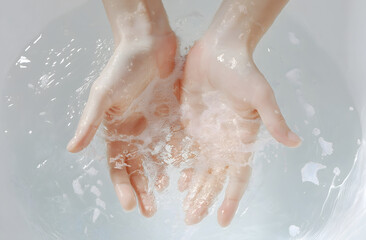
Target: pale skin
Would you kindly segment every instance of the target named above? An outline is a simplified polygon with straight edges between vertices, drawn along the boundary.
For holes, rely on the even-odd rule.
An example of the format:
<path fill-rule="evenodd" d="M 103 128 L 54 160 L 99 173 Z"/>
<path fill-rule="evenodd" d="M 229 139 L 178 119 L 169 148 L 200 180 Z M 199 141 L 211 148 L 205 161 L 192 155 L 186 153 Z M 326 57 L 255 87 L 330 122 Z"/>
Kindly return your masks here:
<path fill-rule="evenodd" d="M 126 119 L 118 119 L 151 82 L 155 77 L 166 78 L 174 68 L 177 45 L 176 37 L 169 25 L 166 14 L 161 1 L 125 0 L 104 0 L 103 2 L 112 28 L 115 44 L 115 50 L 107 65 L 93 85 L 85 108 L 74 137 L 68 145 L 67 149 L 71 152 L 78 152 L 87 147 L 94 136 L 99 126 L 103 121 L 107 130 L 106 135 L 111 137 L 121 135 L 138 135 L 147 128 L 146 119 L 143 113 L 135 112 Z M 107 156 L 110 167 L 110 176 L 119 200 L 124 210 L 128 211 L 134 209 L 138 200 L 140 211 L 144 216 L 149 217 L 155 213 L 156 207 L 154 196 L 148 189 L 148 181 L 142 165 L 142 156 L 136 151 L 136 143 L 116 140 L 106 140 L 107 148 Z M 161 169 L 161 177 L 156 184 L 159 190 L 166 188 L 167 182 L 163 169 Z M 124 163 L 129 166 L 115 167 Z M 127 158 L 117 158 L 128 154 Z"/>
<path fill-rule="evenodd" d="M 196 171 L 192 169 L 184 170 L 182 180 L 184 186 L 181 190 L 187 189 L 188 193 L 185 202 L 186 224 L 195 224 L 201 221 L 208 213 L 208 209 L 222 189 L 224 180 L 229 176 L 229 181 L 226 189 L 225 198 L 218 211 L 218 221 L 221 226 L 229 225 L 237 209 L 249 180 L 251 169 L 247 164 L 251 156 L 250 152 L 238 155 L 237 153 L 227 152 L 225 164 L 219 164 L 215 161 L 209 161 L 217 155 L 229 147 L 222 143 L 222 149 L 205 151 L 206 147 L 212 145 L 229 131 L 239 126 L 243 131 L 239 138 L 245 145 L 255 142 L 260 124 L 256 119 L 261 119 L 274 138 L 281 143 L 289 147 L 297 147 L 301 141 L 298 136 L 291 131 L 285 121 L 276 102 L 272 89 L 253 61 L 253 52 L 258 42 L 288 1 L 282 0 L 259 0 L 255 1 L 243 0 L 224 0 L 210 27 L 203 37 L 198 41 L 187 56 L 181 97 L 183 104 L 188 105 L 193 113 L 186 125 L 198 118 L 207 107 L 202 107 L 202 96 L 211 92 L 219 94 L 224 104 L 237 113 L 233 120 L 238 124 L 215 130 L 210 132 L 204 143 L 198 142 L 201 151 L 208 164 L 207 171 Z M 231 164 L 239 161 L 243 165 Z M 205 126 L 195 126 L 199 129 Z M 192 179 L 191 183 L 187 184 Z"/>
<path fill-rule="evenodd" d="M 207 165 L 207 171 L 197 171 L 194 167 L 183 171 L 179 184 L 179 189 L 188 191 L 184 204 L 187 224 L 196 224 L 206 216 L 209 208 L 222 189 L 224 180 L 229 178 L 225 199 L 218 211 L 218 221 L 221 226 L 229 225 L 236 211 L 249 180 L 251 170 L 248 164 L 252 152 L 241 153 L 225 151 L 230 144 L 230 132 L 239 131 L 239 139 L 244 145 L 253 143 L 256 139 L 261 119 L 273 137 L 286 146 L 297 147 L 301 141 L 288 127 L 278 107 L 272 90 L 267 82 L 254 63 L 252 55 L 258 42 L 287 2 L 286 0 L 224 0 L 209 29 L 190 51 L 184 69 L 183 79 L 180 83 L 180 103 L 190 111 L 188 120 L 183 113 L 184 134 L 193 138 L 199 156 L 193 165 Z M 127 119 L 117 120 L 141 94 L 156 76 L 164 79 L 174 70 L 177 47 L 176 37 L 170 27 L 161 0 L 103 0 L 104 5 L 112 28 L 115 44 L 115 50 L 106 67 L 93 85 L 85 108 L 74 137 L 67 147 L 70 152 L 78 152 L 88 146 L 100 124 L 104 121 L 107 137 L 119 134 L 137 136 L 149 126 L 143 113 L 139 112 L 132 113 Z M 141 213 L 148 218 L 156 212 L 155 196 L 148 189 L 148 183 L 142 165 L 143 160 L 136 149 L 135 143 L 117 140 L 106 140 L 109 160 L 129 152 L 128 157 L 110 162 L 110 175 L 120 202 L 124 210 L 132 210 L 138 201 Z M 217 129 L 209 133 L 206 138 L 195 138 L 195 134 L 191 131 L 193 123 L 204 124 L 196 120 L 207 107 L 202 102 L 203 97 L 212 92 L 219 95 L 219 101 L 234 114 L 231 121 L 235 121 L 235 125 L 226 124 L 224 128 Z M 156 185 L 158 190 L 164 189 L 168 183 L 163 164 Z M 223 154 L 228 158 L 221 164 L 205 160 L 213 158 L 218 154 Z M 216 136 L 226 136 L 214 152 L 208 147 L 216 143 Z M 179 141 L 172 141 L 173 151 L 179 160 L 180 148 Z M 115 168 L 115 163 L 125 163 L 130 166 Z M 174 139 L 182 138 L 181 134 Z M 162 101 L 158 98 L 152 101 Z"/>

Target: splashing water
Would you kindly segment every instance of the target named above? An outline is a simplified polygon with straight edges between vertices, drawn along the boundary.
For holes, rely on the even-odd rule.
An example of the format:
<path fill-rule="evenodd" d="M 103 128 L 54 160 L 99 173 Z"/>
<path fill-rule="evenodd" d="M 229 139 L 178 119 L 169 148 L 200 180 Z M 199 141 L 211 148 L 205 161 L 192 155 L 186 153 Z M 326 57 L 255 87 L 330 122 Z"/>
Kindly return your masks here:
<path fill-rule="evenodd" d="M 191 166 L 192 162 L 188 161 L 178 168 L 172 167 L 167 170 L 171 178 L 169 188 L 157 196 L 158 212 L 151 220 L 142 218 L 137 211 L 125 214 L 121 209 L 108 176 L 104 138 L 111 138 L 132 141 L 129 136 L 109 136 L 101 129 L 89 148 L 77 155 L 67 154 L 65 147 L 83 110 L 90 86 L 103 68 L 112 51 L 112 43 L 108 25 L 101 5 L 91 2 L 54 22 L 31 42 L 19 56 L 9 73 L 3 96 L 6 103 L 1 110 L 7 117 L 0 133 L 7 141 L 17 171 L 14 180 L 18 187 L 18 195 L 26 216 L 35 230 L 35 239 L 120 239 L 122 235 L 126 239 L 162 238 L 167 239 L 290 239 L 347 239 L 365 226 L 365 177 L 364 144 L 360 135 L 359 120 L 349 96 L 342 84 L 344 80 L 336 65 L 328 55 L 318 48 L 306 31 L 287 15 L 282 16 L 262 41 L 256 53 L 257 63 L 275 91 L 281 109 L 289 123 L 305 139 L 300 149 L 287 149 L 275 144 L 266 131 L 261 131 L 260 142 L 253 146 L 241 145 L 235 136 L 236 130 L 229 133 L 208 149 L 212 151 L 225 142 L 231 150 L 237 154 L 253 150 L 257 151 L 251 164 L 253 168 L 253 177 L 232 225 L 224 230 L 216 225 L 215 209 L 223 196 L 219 196 L 208 217 L 197 226 L 190 227 L 184 226 L 182 206 L 184 195 L 178 192 L 176 186 L 180 169 Z M 170 144 L 172 132 L 168 125 L 179 117 L 178 103 L 172 91 L 174 81 L 181 72 L 182 64 L 178 64 L 174 74 L 169 78 L 161 80 L 156 79 L 145 91 L 134 107 L 145 114 L 153 126 L 134 139 L 141 142 L 137 150 L 145 155 L 149 178 L 154 179 L 157 165 L 148 158 L 152 155 L 159 155 L 167 165 L 174 165 Z M 168 10 L 180 8 L 181 13 L 177 19 L 172 13 L 172 26 L 182 34 L 181 49 L 186 50 L 207 25 L 215 7 L 193 10 L 184 10 L 187 4 L 175 4 L 166 2 Z M 191 135 L 183 140 L 182 158 L 190 159 L 193 143 L 197 138 L 204 143 L 209 135 L 202 134 L 233 118 L 233 113 L 228 107 L 219 104 L 217 94 L 213 92 L 204 97 L 207 110 L 199 121 L 206 121 L 206 129 L 190 129 Z M 155 105 L 149 101 L 154 94 L 164 97 L 169 108 L 169 113 L 165 114 L 164 106 Z M 315 50 L 316 57 L 306 57 Z M 216 161 L 224 156 L 218 151 Z M 348 129 L 339 128 L 348 122 Z M 301 174 L 304 166 L 307 174 Z M 158 117 L 155 112 L 163 113 Z M 80 21 L 80 15 L 86 16 Z"/>

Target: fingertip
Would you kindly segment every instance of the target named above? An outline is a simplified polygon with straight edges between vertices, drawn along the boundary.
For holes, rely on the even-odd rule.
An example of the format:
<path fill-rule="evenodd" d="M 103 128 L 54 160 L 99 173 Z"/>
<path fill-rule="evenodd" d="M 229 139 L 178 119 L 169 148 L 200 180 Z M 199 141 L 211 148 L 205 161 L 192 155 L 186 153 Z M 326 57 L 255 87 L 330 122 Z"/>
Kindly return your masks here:
<path fill-rule="evenodd" d="M 295 148 L 300 146 L 302 142 L 301 138 L 297 135 L 291 131 L 289 131 L 288 134 L 289 145 L 287 146 Z"/>
<path fill-rule="evenodd" d="M 196 224 L 200 222 L 201 221 L 196 218 L 197 217 L 190 216 L 186 216 L 185 219 L 186 226 L 187 224 L 188 226 Z"/>
<path fill-rule="evenodd" d="M 74 153 L 80 152 L 80 151 L 84 149 L 84 145 L 83 147 L 80 143 L 80 139 L 79 141 L 76 136 L 75 137 L 71 139 L 66 148 L 69 152 Z"/>
<path fill-rule="evenodd" d="M 117 194 L 117 196 L 123 209 L 128 212 L 133 210 L 136 206 L 136 199 L 131 185 L 127 184 L 116 184 L 115 186 L 115 190 Z"/>
<path fill-rule="evenodd" d="M 77 153 L 81 151 L 86 147 L 82 145 L 81 144 L 81 143 L 75 140 L 71 140 L 69 144 L 67 146 L 67 150 L 72 153 Z"/>
<path fill-rule="evenodd" d="M 153 216 L 156 213 L 157 209 L 155 202 L 155 198 L 153 194 L 151 193 L 147 193 L 149 194 L 140 194 L 140 209 L 141 213 L 144 217 L 149 218 Z"/>
<path fill-rule="evenodd" d="M 183 192 L 187 189 L 188 185 L 186 180 L 185 179 L 185 175 L 183 172 L 178 181 L 178 190 L 181 192 Z"/>
<path fill-rule="evenodd" d="M 169 178 L 168 176 L 164 174 L 164 175 L 159 176 L 155 183 L 155 189 L 159 192 L 163 192 L 169 185 Z"/>
<path fill-rule="evenodd" d="M 218 210 L 217 214 L 218 222 L 221 227 L 225 227 L 229 226 L 231 222 L 234 217 L 238 207 L 239 202 L 237 201 L 232 200 L 228 199 L 225 199 L 221 206 Z"/>
<path fill-rule="evenodd" d="M 67 149 L 69 152 L 76 153 L 81 151 L 89 145 L 96 133 L 98 129 L 99 125 L 88 125 L 84 124 L 80 126 L 79 126 L 74 137 L 71 139 L 67 146 Z"/>
<path fill-rule="evenodd" d="M 202 221 L 202 219 L 206 216 L 204 215 L 191 213 L 187 213 L 185 219 L 186 226 L 187 225 L 193 225 L 197 224 Z"/>
<path fill-rule="evenodd" d="M 97 98 L 94 94 L 90 93 L 88 102 L 87 103 L 79 122 L 75 135 L 67 145 L 67 150 L 70 152 L 75 153 L 80 151 L 87 147 L 92 140 L 98 129 L 102 121 L 105 111 L 109 107 L 108 102 L 104 99 Z"/>
<path fill-rule="evenodd" d="M 66 149 L 69 151 L 69 152 L 74 153 L 75 149 L 75 145 L 74 147 L 75 143 L 75 137 L 71 139 L 67 145 Z"/>
<path fill-rule="evenodd" d="M 225 227 L 227 227 L 230 223 L 230 221 L 228 221 L 225 219 L 224 218 L 224 210 L 222 210 L 221 206 L 218 210 L 217 216 L 217 220 L 219 225 L 224 228 Z"/>
<path fill-rule="evenodd" d="M 301 145 L 302 140 L 301 139 L 301 138 L 291 131 L 289 127 L 286 125 L 277 125 L 279 126 L 269 127 L 267 125 L 267 128 L 273 137 L 280 143 L 288 147 L 295 148 Z"/>
<path fill-rule="evenodd" d="M 155 206 L 151 207 L 151 209 L 147 209 L 146 211 L 146 209 L 142 212 L 141 212 L 144 217 L 149 218 L 153 217 L 155 214 L 157 210 Z"/>
<path fill-rule="evenodd" d="M 295 133 L 294 134 L 288 126 L 284 117 L 280 111 L 278 106 L 275 100 L 274 95 L 272 99 L 271 97 L 260 106 L 258 106 L 258 111 L 263 122 L 266 127 L 273 137 L 279 142 L 288 147 L 299 147 L 302 141 Z"/>
<path fill-rule="evenodd" d="M 282 144 L 288 147 L 292 148 L 296 148 L 300 146 L 302 142 L 301 138 L 299 137 L 294 133 L 290 130 L 288 130 L 287 134 L 282 134 L 277 136 L 273 135 L 276 140 Z"/>
<path fill-rule="evenodd" d="M 178 181 L 178 190 L 181 192 L 185 191 L 188 188 L 189 184 L 191 181 L 193 173 L 193 169 L 189 168 L 190 169 L 186 169 L 181 172 L 181 175 Z"/>
<path fill-rule="evenodd" d="M 186 212 L 185 223 L 188 225 L 192 225 L 197 224 L 203 220 L 208 214 L 208 208 L 206 204 L 199 204 L 198 206 L 194 206 L 190 205 L 187 209 Z"/>

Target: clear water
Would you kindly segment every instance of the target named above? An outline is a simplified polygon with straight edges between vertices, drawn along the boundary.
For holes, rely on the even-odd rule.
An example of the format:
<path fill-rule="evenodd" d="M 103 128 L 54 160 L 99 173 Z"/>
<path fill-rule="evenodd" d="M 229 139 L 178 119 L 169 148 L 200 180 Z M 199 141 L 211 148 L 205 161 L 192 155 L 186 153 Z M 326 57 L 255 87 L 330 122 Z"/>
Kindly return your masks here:
<path fill-rule="evenodd" d="M 101 3 L 90 2 L 53 22 L 30 43 L 9 72 L 1 97 L 6 102 L 0 112 L 6 116 L 0 127 L 1 138 L 6 139 L 5 149 L 14 165 L 13 182 L 24 210 L 24 215 L 34 230 L 33 239 L 248 239 L 252 240 L 279 239 L 290 239 L 294 236 L 310 240 L 313 233 L 329 230 L 335 216 L 344 216 L 345 210 L 336 210 L 338 188 L 333 188 L 347 179 L 356 178 L 358 173 L 350 172 L 355 163 L 357 168 L 361 162 L 355 162 L 355 157 L 362 140 L 358 113 L 354 107 L 345 85 L 345 77 L 331 57 L 316 45 L 311 36 L 286 13 L 282 14 L 260 44 L 255 57 L 259 67 L 268 79 L 276 94 L 281 109 L 290 125 L 305 140 L 299 149 L 289 149 L 273 143 L 256 154 L 254 173 L 248 190 L 231 225 L 223 230 L 216 222 L 216 203 L 211 213 L 203 222 L 195 226 L 185 226 L 181 201 L 184 195 L 176 191 L 177 174 L 173 174 L 170 188 L 158 197 L 158 212 L 152 219 L 145 219 L 139 215 L 138 210 L 128 213 L 122 211 L 109 179 L 102 137 L 97 137 L 88 149 L 77 155 L 69 154 L 65 149 L 68 140 L 72 136 L 84 105 L 90 84 L 97 76 L 111 54 L 112 40 L 108 24 Z M 219 1 L 203 1 L 202 5 L 210 3 L 208 8 L 193 6 L 184 0 L 166 1 L 167 9 L 171 16 L 171 22 L 181 39 L 182 53 L 186 51 L 206 28 Z M 336 215 L 337 211 L 344 214 Z"/>

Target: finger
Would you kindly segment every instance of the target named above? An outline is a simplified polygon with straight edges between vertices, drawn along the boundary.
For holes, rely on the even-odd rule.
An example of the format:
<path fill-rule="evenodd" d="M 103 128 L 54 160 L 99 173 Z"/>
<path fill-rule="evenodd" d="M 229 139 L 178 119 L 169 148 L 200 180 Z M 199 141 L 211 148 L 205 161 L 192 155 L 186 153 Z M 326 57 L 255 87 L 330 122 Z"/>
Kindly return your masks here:
<path fill-rule="evenodd" d="M 164 190 L 168 187 L 169 183 L 169 178 L 166 172 L 167 163 L 166 163 L 164 159 L 165 155 L 163 157 L 163 152 L 161 152 L 161 148 L 160 150 L 154 149 L 156 148 L 160 148 L 160 144 L 161 143 L 153 139 L 153 143 L 149 146 L 150 149 L 149 154 L 150 160 L 151 158 L 155 165 L 156 176 L 154 188 L 159 192 L 165 191 Z"/>
<path fill-rule="evenodd" d="M 142 162 L 143 156 L 139 155 L 131 144 L 128 147 L 129 155 L 126 162 L 130 167 L 126 168 L 129 175 L 131 183 L 136 193 L 139 203 L 140 210 L 142 215 L 149 217 L 153 216 L 156 211 L 155 198 L 153 194 L 149 189 L 148 183 L 148 179 L 145 174 Z"/>
<path fill-rule="evenodd" d="M 181 164 L 188 161 L 190 159 L 194 159 L 195 155 L 194 154 L 196 150 L 195 147 L 189 137 L 187 137 L 184 131 L 183 126 L 181 122 L 176 121 L 172 125 L 171 129 L 172 133 L 172 135 L 168 143 L 172 147 L 171 152 L 172 158 L 173 160 L 172 165 L 176 167 L 180 167 Z"/>
<path fill-rule="evenodd" d="M 188 187 L 191 182 L 194 171 L 193 168 L 189 168 L 181 171 L 181 175 L 178 181 L 178 190 L 181 192 L 185 191 Z"/>
<path fill-rule="evenodd" d="M 197 169 L 192 169 L 191 185 L 190 183 L 189 185 L 188 192 L 183 203 L 183 207 L 185 212 L 188 212 L 195 199 L 202 189 L 204 185 L 207 181 L 209 177 L 209 174 L 205 171 L 195 168 Z"/>
<path fill-rule="evenodd" d="M 272 89 L 269 88 L 261 94 L 260 99 L 258 106 L 256 106 L 262 120 L 264 124 L 273 137 L 279 142 L 289 147 L 296 147 L 301 144 L 301 140 L 296 134 L 291 131 L 282 115 L 278 106 L 274 95 Z"/>
<path fill-rule="evenodd" d="M 199 214 L 198 211 L 197 206 L 195 206 L 195 200 L 202 190 L 203 187 L 209 177 L 206 173 L 202 174 L 198 174 L 197 171 L 193 177 L 193 178 L 186 197 L 183 203 L 183 207 L 186 214 L 185 219 L 186 224 L 188 225 L 192 225 L 198 223 L 202 220 L 205 213 L 200 212 Z"/>
<path fill-rule="evenodd" d="M 222 204 L 218 210 L 218 223 L 223 227 L 228 226 L 231 222 L 237 210 L 239 203 L 248 184 L 251 173 L 251 169 L 248 165 L 244 167 L 232 167 L 229 171 L 229 182 L 227 186 L 224 200 Z"/>
<path fill-rule="evenodd" d="M 78 125 L 75 135 L 68 144 L 67 150 L 71 152 L 78 152 L 88 146 L 95 134 L 98 128 L 102 121 L 105 111 L 110 107 L 110 103 L 108 95 L 105 90 L 93 85 L 92 89 L 90 93 L 89 98 Z"/>
<path fill-rule="evenodd" d="M 107 144 L 109 162 L 110 170 L 110 176 L 116 192 L 118 198 L 124 210 L 128 211 L 133 210 L 136 206 L 136 201 L 134 191 L 131 185 L 128 173 L 127 174 L 125 163 L 125 156 L 121 155 L 122 143 L 120 142 L 113 142 Z"/>
<path fill-rule="evenodd" d="M 155 182 L 155 188 L 158 192 L 162 192 L 163 191 L 168 187 L 169 183 L 169 178 L 166 172 L 166 168 L 167 164 L 165 163 L 163 159 L 160 158 L 160 156 L 152 155 L 151 156 L 152 159 L 156 165 L 156 173 L 157 171 Z"/>
<path fill-rule="evenodd" d="M 165 190 L 169 185 L 169 179 L 168 175 L 164 172 L 163 172 L 159 174 L 158 174 L 157 178 L 155 182 L 155 189 L 159 192 L 161 192 Z"/>
<path fill-rule="evenodd" d="M 199 223 L 206 215 L 207 217 L 209 207 L 211 207 L 214 201 L 218 195 L 221 191 L 226 177 L 226 170 L 224 167 L 219 169 L 208 169 L 207 180 L 205 178 L 201 178 L 201 181 L 198 183 L 200 186 L 194 188 L 192 195 L 188 194 L 188 200 L 187 198 L 189 204 L 186 208 L 186 224 L 190 225 Z M 202 181 L 204 179 L 207 181 Z"/>

